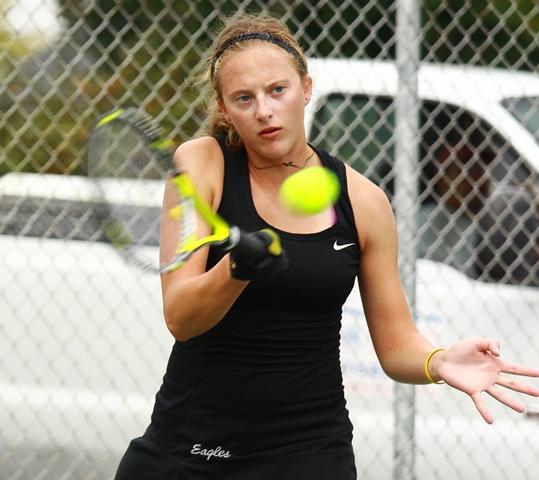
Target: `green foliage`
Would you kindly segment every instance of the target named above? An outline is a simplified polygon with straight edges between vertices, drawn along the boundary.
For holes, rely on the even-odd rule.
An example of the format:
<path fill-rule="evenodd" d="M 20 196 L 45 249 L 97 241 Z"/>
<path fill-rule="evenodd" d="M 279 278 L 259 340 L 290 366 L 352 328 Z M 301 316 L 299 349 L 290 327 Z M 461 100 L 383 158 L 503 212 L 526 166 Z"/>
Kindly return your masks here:
<path fill-rule="evenodd" d="M 0 0 L 0 78 L 4 78 L 13 68 L 12 60 L 20 58 L 27 54 L 35 40 L 30 38 L 22 39 L 16 37 L 11 29 L 5 22 L 5 17 L 12 3 L 5 0 Z"/>
<path fill-rule="evenodd" d="M 471 2 L 464 0 L 428 0 L 423 3 L 423 57 L 431 61 L 442 62 L 463 63 L 504 68 L 510 67 L 527 70 L 536 70 L 539 63 L 539 45 L 537 41 L 539 33 L 539 12 L 535 0 L 520 0 L 516 1 L 504 0 L 478 0 Z"/>
<path fill-rule="evenodd" d="M 308 54 L 317 57 L 394 58 L 395 46 L 393 35 L 396 23 L 396 6 L 394 0 L 379 0 L 375 2 L 368 0 L 358 0 L 354 2 L 343 0 L 336 0 L 325 2 L 320 2 L 316 0 L 306 0 L 293 10 L 291 23 L 301 25 L 304 31 L 301 35 L 301 41 Z M 337 12 L 342 12 L 342 17 L 337 16 Z"/>

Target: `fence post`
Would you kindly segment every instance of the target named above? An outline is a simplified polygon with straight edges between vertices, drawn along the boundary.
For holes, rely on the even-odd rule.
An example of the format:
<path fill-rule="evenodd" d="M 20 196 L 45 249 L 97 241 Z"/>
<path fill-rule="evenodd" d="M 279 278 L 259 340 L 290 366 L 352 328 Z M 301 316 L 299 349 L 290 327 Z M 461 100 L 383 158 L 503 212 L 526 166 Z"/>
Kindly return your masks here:
<path fill-rule="evenodd" d="M 416 243 L 415 239 L 418 192 L 418 177 L 419 107 L 417 91 L 417 73 L 419 66 L 420 10 L 417 0 L 398 0 L 397 5 L 397 27 L 396 32 L 397 48 L 398 90 L 396 98 L 395 181 L 395 191 L 394 204 L 399 240 L 399 250 L 400 268 L 404 287 L 410 306 L 415 318 L 416 254 Z M 393 480 L 407 480 L 415 478 L 415 441 L 414 437 L 415 415 L 415 390 L 413 385 L 396 384 L 394 402 L 395 423 Z"/>

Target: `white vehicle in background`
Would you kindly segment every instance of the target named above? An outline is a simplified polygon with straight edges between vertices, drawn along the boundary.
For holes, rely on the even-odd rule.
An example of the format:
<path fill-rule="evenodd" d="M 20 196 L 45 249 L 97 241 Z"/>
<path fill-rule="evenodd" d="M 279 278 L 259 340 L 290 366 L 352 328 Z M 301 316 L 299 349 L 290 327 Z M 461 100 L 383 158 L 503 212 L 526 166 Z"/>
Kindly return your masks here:
<path fill-rule="evenodd" d="M 126 262 L 104 239 L 94 212 L 96 194 L 91 183 L 80 177 L 12 173 L 0 178 L 0 247 L 4 253 L 1 260 L 0 345 L 2 372 L 0 379 L 0 478 L 51 479 L 110 478 L 130 438 L 144 432 L 173 341 L 161 317 L 160 279 Z M 539 75 L 434 65 L 421 67 L 417 92 L 422 103 L 422 160 L 446 130 L 444 124 L 456 111 L 468 128 L 478 128 L 500 156 L 496 171 L 490 172 L 497 185 L 532 192 L 539 184 Z M 509 275 L 497 280 L 490 271 L 474 278 L 445 263 L 424 258 L 417 261 L 417 319 L 419 328 L 437 344 L 446 345 L 461 338 L 486 334 L 501 339 L 503 356 L 522 363 L 539 365 L 539 269 L 530 255 L 518 255 Z M 530 413 L 521 416 L 491 404 L 497 420 L 493 426 L 485 425 L 469 399 L 445 386 L 417 387 L 416 459 L 417 479 L 534 478 L 539 466 L 539 421 L 537 405 L 525 398 Z M 392 162 L 390 145 L 392 136 L 392 106 L 397 87 L 396 69 L 388 63 L 312 59 L 316 88 L 305 119 L 310 141 L 347 160 L 391 192 Z M 354 442 L 360 479 L 392 479 L 393 384 L 382 371 L 373 352 L 356 288 L 344 309 L 341 356 L 349 408 L 355 427 Z M 147 205 L 135 207 L 142 220 L 150 225 L 160 211 L 160 186 L 148 180 Z M 158 251 L 157 230 L 147 237 L 147 249 Z M 115 191 L 118 201 L 129 202 L 127 192 Z"/>

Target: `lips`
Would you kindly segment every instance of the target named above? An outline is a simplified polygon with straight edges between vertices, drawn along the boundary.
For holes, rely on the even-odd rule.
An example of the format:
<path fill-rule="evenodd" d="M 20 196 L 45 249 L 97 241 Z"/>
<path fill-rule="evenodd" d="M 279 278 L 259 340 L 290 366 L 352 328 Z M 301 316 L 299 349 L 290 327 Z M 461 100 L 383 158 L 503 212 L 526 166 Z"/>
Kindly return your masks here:
<path fill-rule="evenodd" d="M 279 127 L 267 127 L 259 131 L 258 135 L 265 138 L 276 136 L 281 130 L 281 128 Z"/>

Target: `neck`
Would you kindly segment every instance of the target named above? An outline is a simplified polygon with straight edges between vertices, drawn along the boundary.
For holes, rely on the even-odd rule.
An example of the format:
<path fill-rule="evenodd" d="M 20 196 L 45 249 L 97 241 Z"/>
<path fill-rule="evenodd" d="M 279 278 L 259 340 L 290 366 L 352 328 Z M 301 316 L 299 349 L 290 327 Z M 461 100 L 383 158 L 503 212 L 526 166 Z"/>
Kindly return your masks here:
<path fill-rule="evenodd" d="M 260 165 L 256 163 L 258 162 L 249 161 L 249 163 L 254 169 L 259 170 L 274 169 L 278 169 L 281 167 L 298 170 L 302 169 L 308 166 L 315 154 L 315 150 L 308 146 L 308 151 L 305 155 L 304 160 L 300 160 L 299 162 L 291 161 L 283 161 L 279 163 L 268 165 Z"/>

